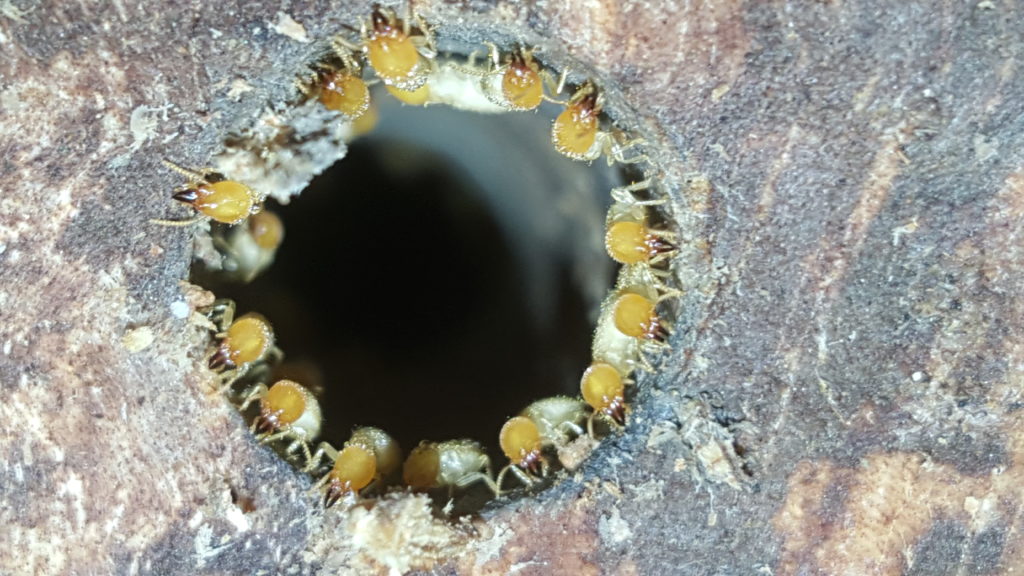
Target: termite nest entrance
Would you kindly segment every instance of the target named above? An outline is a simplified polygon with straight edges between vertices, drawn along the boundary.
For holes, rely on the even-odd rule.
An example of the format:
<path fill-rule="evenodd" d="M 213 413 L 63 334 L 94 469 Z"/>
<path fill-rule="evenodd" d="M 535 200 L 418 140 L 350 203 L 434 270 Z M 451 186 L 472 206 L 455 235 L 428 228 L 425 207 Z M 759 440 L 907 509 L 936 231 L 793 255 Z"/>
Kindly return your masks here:
<path fill-rule="evenodd" d="M 604 250 L 605 215 L 611 201 L 608 191 L 627 177 L 601 162 L 588 165 L 559 156 L 550 143 L 550 124 L 560 107 L 546 103 L 540 113 L 477 114 L 440 106 L 417 108 L 401 105 L 382 90 L 373 90 L 380 120 L 372 131 L 350 143 L 347 156 L 322 173 L 289 205 L 266 204 L 284 222 L 285 236 L 273 264 L 248 284 L 226 281 L 222 276 L 197 270 L 195 281 L 236 302 L 239 312 L 257 311 L 270 320 L 285 361 L 273 367 L 268 383 L 284 377 L 301 382 L 318 395 L 323 413 L 322 440 L 341 447 L 356 426 L 376 426 L 392 435 L 407 453 L 422 440 L 475 439 L 483 444 L 497 469 L 505 459 L 496 442 L 503 423 L 535 400 L 560 394 L 578 396 L 581 371 L 591 363 L 591 339 L 599 306 L 614 281 L 615 266 Z"/>
<path fill-rule="evenodd" d="M 487 61 L 439 55 L 431 27 L 410 9 L 406 19 L 377 4 L 353 37 L 333 36 L 329 53 L 296 81 L 297 109 L 269 121 L 220 160 L 233 177 L 166 164 L 188 180 L 172 197 L 198 212 L 190 221 L 156 223 L 181 227 L 206 219 L 218 221 L 199 257 L 214 273 L 197 272 L 194 279 L 222 297 L 204 310 L 218 342 L 207 361 L 261 443 L 273 443 L 285 457 L 316 478 L 326 505 L 402 486 L 415 491 L 447 491 L 449 505 L 457 492 L 476 486 L 497 497 L 516 489 L 541 490 L 561 470 L 576 471 L 600 438 L 625 429 L 635 372 L 657 370 L 651 361 L 667 351 L 674 324 L 666 313 L 681 296 L 672 267 L 682 237 L 658 214 L 670 204 L 642 140 L 622 130 L 603 115 L 604 93 L 592 78 L 570 86 L 536 61 L 534 49 L 518 46 L 505 51 L 488 42 Z M 358 138 L 344 162 L 327 168 L 292 207 L 282 208 L 284 222 L 263 204 L 269 195 L 286 196 L 315 169 L 341 153 L 334 144 Z M 254 281 L 277 257 L 280 262 L 264 279 L 244 289 L 233 289 L 221 280 Z M 476 510 L 486 500 L 463 499 L 443 512 Z"/>

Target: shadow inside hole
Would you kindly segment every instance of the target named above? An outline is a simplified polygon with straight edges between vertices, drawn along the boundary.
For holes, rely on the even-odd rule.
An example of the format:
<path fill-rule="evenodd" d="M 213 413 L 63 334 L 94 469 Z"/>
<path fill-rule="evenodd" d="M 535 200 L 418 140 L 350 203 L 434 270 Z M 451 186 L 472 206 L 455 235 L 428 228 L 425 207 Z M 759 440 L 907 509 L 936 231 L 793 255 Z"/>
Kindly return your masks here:
<path fill-rule="evenodd" d="M 520 146 L 524 157 L 511 169 L 509 154 L 461 157 L 462 165 L 437 147 L 430 147 L 384 124 L 375 136 L 352 143 L 346 157 L 316 179 L 288 206 L 269 206 L 281 216 L 287 233 L 273 265 L 249 285 L 218 285 L 215 279 L 200 278 L 199 283 L 237 301 L 239 313 L 257 310 L 271 321 L 286 361 L 275 370 L 274 378 L 289 377 L 317 391 L 325 417 L 322 439 L 340 447 L 355 426 L 378 426 L 396 438 L 406 453 L 422 440 L 475 439 L 485 445 L 497 470 L 505 463 L 496 442 L 504 421 L 537 399 L 558 394 L 578 395 L 579 376 L 589 363 L 591 333 L 600 295 L 609 288 L 614 269 L 602 249 L 603 216 L 609 183 L 582 182 L 589 206 L 575 207 L 558 178 L 542 191 L 553 165 L 590 170 L 560 157 L 532 163 L 537 154 L 552 154 L 545 130 L 523 129 L 532 138 L 539 134 L 542 146 Z M 513 130 L 476 129 L 485 139 L 508 138 Z M 500 191 L 487 188 L 504 169 Z M 423 126 L 411 129 L 414 135 L 438 133 Z M 527 120 L 547 128 L 542 116 Z M 406 124 L 397 113 L 390 113 L 397 124 Z M 509 143 L 491 142 L 497 151 Z M 522 179 L 507 176 L 524 170 Z"/>

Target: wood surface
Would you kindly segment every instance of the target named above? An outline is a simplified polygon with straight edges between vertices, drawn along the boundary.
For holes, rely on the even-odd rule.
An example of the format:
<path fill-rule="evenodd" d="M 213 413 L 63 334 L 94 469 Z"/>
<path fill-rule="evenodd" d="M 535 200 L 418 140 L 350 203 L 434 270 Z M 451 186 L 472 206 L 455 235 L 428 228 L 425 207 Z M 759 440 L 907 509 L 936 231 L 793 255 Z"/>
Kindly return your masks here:
<path fill-rule="evenodd" d="M 605 442 L 577 474 L 541 495 L 489 510 L 472 523 L 451 525 L 430 518 L 421 499 L 394 496 L 371 509 L 320 511 L 306 478 L 254 442 L 232 406 L 204 392 L 211 377 L 201 364 L 208 334 L 180 311 L 206 297 L 182 284 L 192 259 L 189 233 L 147 223 L 168 213 L 168 194 L 181 180 L 159 164 L 163 157 L 201 165 L 235 137 L 277 115 L 288 125 L 294 78 L 332 35 L 367 12 L 365 3 L 30 2 L 0 2 L 0 562 L 0 574 L 333 574 L 420 570 L 442 574 L 1024 574 L 1024 428 L 1022 418 L 1024 235 L 1024 81 L 1020 71 L 1024 14 L 1014 1 L 626 2 L 416 3 L 425 17 L 450 37 L 469 42 L 506 37 L 544 46 L 550 61 L 575 67 L 608 88 L 610 114 L 648 139 L 690 244 L 679 270 L 688 293 L 679 309 L 672 353 L 655 376 L 640 379 L 628 434 Z M 297 129 L 294 141 L 266 144 L 275 155 L 295 144 L 299 157 L 322 157 L 320 136 Z"/>

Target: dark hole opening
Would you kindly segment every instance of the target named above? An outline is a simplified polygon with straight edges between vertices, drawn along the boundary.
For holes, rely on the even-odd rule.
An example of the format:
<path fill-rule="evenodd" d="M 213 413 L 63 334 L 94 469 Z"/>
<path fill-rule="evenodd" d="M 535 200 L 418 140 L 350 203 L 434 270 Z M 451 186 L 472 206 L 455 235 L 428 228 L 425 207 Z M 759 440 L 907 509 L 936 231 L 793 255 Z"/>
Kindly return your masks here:
<path fill-rule="evenodd" d="M 571 215 L 565 229 L 545 238 L 526 224 L 531 217 L 550 218 L 555 206 L 546 204 L 544 193 L 513 198 L 517 216 L 495 203 L 491 177 L 508 158 L 500 152 L 508 144 L 509 130 L 495 128 L 495 119 L 444 109 L 439 123 L 452 122 L 445 114 L 470 119 L 454 128 L 455 145 L 499 151 L 459 164 L 443 147 L 424 146 L 421 138 L 404 138 L 406 128 L 392 130 L 384 123 L 376 136 L 353 142 L 346 157 L 317 178 L 290 205 L 272 207 L 285 223 L 286 236 L 273 265 L 249 285 L 217 285 L 216 280 L 203 278 L 200 283 L 237 302 L 239 313 L 256 310 L 271 320 L 285 359 L 273 378 L 290 377 L 318 392 L 324 415 L 323 439 L 339 447 L 355 426 L 374 425 L 394 436 L 406 452 L 422 440 L 475 439 L 488 448 L 496 469 L 505 464 L 496 443 L 503 422 L 537 399 L 558 394 L 578 395 L 578 378 L 590 360 L 590 343 L 597 301 L 581 284 L 580 269 L 587 269 L 585 284 L 608 290 L 613 269 L 607 257 L 580 262 L 581 248 L 557 245 L 582 236 L 579 221 L 591 227 L 587 242 L 600 249 L 602 222 L 582 212 Z M 524 155 L 542 161 L 517 168 L 543 180 L 547 162 L 592 174 L 590 168 L 554 156 L 547 143 Z M 609 183 L 584 182 L 588 199 L 602 217 Z M 402 115 L 425 110 L 386 110 L 396 124 L 403 124 Z M 546 121 L 538 115 L 527 120 L 542 126 L 539 137 L 546 139 Z M 534 137 L 536 128 L 523 129 L 513 117 L 515 131 Z M 551 202 L 558 198 L 558 180 L 552 183 Z M 529 177 L 510 185 L 531 185 Z M 410 134 L 430 133 L 421 126 Z"/>

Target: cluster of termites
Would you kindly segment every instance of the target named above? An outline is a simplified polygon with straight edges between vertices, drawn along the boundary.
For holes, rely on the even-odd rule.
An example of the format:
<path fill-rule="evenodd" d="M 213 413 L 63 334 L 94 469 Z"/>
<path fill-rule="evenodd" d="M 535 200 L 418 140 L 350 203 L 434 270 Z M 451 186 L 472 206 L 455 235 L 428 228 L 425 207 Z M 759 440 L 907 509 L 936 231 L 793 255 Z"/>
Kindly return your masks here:
<path fill-rule="evenodd" d="M 219 390 L 233 398 L 242 412 L 252 414 L 251 430 L 261 442 L 277 444 L 286 456 L 316 479 L 315 487 L 327 505 L 393 489 L 442 492 L 448 496 L 480 484 L 496 496 L 518 489 L 534 490 L 545 484 L 561 468 L 574 468 L 557 456 L 563 448 L 579 440 L 591 442 L 625 426 L 629 415 L 627 391 L 636 370 L 652 371 L 651 358 L 665 349 L 672 328 L 663 316 L 662 303 L 680 294 L 670 287 L 670 263 L 676 251 L 676 235 L 659 224 L 666 199 L 650 178 L 612 190 L 604 243 L 609 256 L 622 266 L 618 281 L 601 308 L 592 345 L 592 363 L 581 372 L 578 397 L 558 396 L 537 400 L 501 426 L 497 440 L 508 462 L 496 474 L 482 446 L 474 440 L 423 441 L 405 455 L 393 438 L 379 428 L 358 427 L 340 448 L 318 440 L 323 417 L 315 394 L 298 382 L 269 377 L 282 354 L 276 347 L 270 321 L 252 312 L 236 318 L 233 302 L 221 300 L 205 311 L 215 331 L 216 343 L 206 362 L 220 376 Z M 329 52 L 296 81 L 301 100 L 314 100 L 355 126 L 374 114 L 370 85 L 381 82 L 391 94 L 408 105 L 447 104 L 480 112 L 517 112 L 533 110 L 548 101 L 563 108 L 552 123 L 550 140 L 558 152 L 574 160 L 591 161 L 604 156 L 609 163 L 634 164 L 647 161 L 646 155 L 629 153 L 641 143 L 609 125 L 602 113 L 603 98 L 599 86 L 588 80 L 573 88 L 566 99 L 566 73 L 557 77 L 536 59 L 537 51 L 517 46 L 505 52 L 490 43 L 481 62 L 474 56 L 460 61 L 439 56 L 432 28 L 410 8 L 404 19 L 387 7 L 375 6 L 366 21 L 333 39 Z M 225 273 L 247 282 L 269 265 L 285 234 L 280 219 L 260 207 L 266 195 L 210 170 L 192 171 L 167 163 L 189 179 L 172 197 L 196 210 L 196 219 L 208 218 L 225 226 L 212 238 L 222 256 Z"/>

